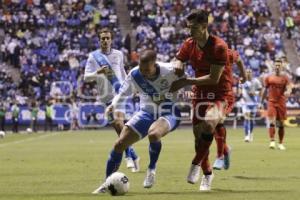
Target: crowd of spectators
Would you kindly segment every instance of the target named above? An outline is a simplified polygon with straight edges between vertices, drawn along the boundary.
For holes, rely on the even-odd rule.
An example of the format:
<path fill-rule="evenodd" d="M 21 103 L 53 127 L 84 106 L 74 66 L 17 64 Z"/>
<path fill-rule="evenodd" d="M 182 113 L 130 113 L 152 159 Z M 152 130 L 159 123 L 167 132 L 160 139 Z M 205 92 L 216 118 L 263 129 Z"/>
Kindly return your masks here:
<path fill-rule="evenodd" d="M 99 27 L 110 27 L 114 33 L 114 41 L 113 46 L 118 49 L 123 49 L 122 37 L 117 24 L 117 16 L 113 0 L 62 0 L 58 1 L 42 0 L 5 0 L 0 6 L 0 37 L 1 47 L 0 62 L 4 62 L 20 69 L 21 75 L 20 81 L 17 85 L 13 84 L 7 88 L 5 94 L 1 95 L 1 99 L 14 98 L 17 92 L 30 98 L 34 98 L 40 101 L 45 101 L 54 95 L 77 96 L 77 89 L 86 89 L 80 78 L 83 74 L 88 52 L 99 48 L 98 37 L 95 30 Z M 59 84 L 55 83 L 59 80 Z"/>

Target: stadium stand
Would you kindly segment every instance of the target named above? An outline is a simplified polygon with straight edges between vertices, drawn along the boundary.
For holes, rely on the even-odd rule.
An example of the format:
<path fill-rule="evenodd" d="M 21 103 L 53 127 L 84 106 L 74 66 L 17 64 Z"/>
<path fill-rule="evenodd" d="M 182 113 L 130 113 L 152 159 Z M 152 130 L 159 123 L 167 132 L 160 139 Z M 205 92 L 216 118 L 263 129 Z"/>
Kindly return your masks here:
<path fill-rule="evenodd" d="M 0 74 L 0 82 L 1 102 L 17 98 L 20 103 L 26 104 L 26 99 L 37 99 L 41 105 L 52 97 L 63 97 L 60 101 L 76 102 L 83 101 L 95 101 L 90 99 L 80 98 L 80 95 L 89 96 L 95 96 L 96 92 L 92 83 L 84 84 L 81 78 L 87 58 L 87 52 L 99 47 L 95 26 L 103 27 L 107 26 L 113 29 L 114 35 L 114 42 L 113 47 L 121 50 L 127 54 L 118 24 L 116 12 L 113 0 L 85 0 L 65 1 L 35 0 L 19 1 L 5 0 L 0 6 L 0 40 L 1 44 L 0 53 L 0 62 L 20 70 L 21 76 L 19 83 L 13 82 L 9 75 L 3 70 Z M 300 33 L 299 29 L 300 19 L 300 0 L 280 0 L 280 5 L 282 16 L 280 27 L 274 26 L 266 0 L 238 0 L 234 1 L 222 0 L 178 0 L 174 1 L 152 0 L 128 0 L 127 4 L 131 19 L 132 29 L 136 30 L 136 45 L 130 55 L 125 55 L 127 67 L 135 65 L 138 57 L 138 52 L 146 48 L 155 48 L 158 53 L 158 59 L 162 61 L 169 61 L 173 58 L 181 43 L 188 35 L 185 29 L 184 17 L 193 8 L 203 8 L 211 11 L 210 22 L 214 22 L 210 27 L 211 32 L 224 38 L 228 43 L 230 47 L 238 50 L 246 66 L 252 69 L 257 77 L 271 70 L 272 60 L 276 57 L 285 56 L 281 31 L 286 33 L 289 38 L 289 29 L 286 25 L 287 17 L 291 16 L 294 24 L 291 36 L 294 40 L 300 56 Z M 295 102 L 300 103 L 300 95 L 299 82 L 296 82 L 294 94 L 288 102 L 291 106 Z M 182 91 L 181 96 L 182 101 L 187 101 L 189 91 Z M 189 65 L 186 73 L 193 77 L 193 71 Z M 299 77 L 292 77 L 299 81 Z M 235 89 L 238 84 L 237 78 Z M 288 73 L 292 74 L 289 68 Z M 239 74 L 235 74 L 236 79 Z"/>

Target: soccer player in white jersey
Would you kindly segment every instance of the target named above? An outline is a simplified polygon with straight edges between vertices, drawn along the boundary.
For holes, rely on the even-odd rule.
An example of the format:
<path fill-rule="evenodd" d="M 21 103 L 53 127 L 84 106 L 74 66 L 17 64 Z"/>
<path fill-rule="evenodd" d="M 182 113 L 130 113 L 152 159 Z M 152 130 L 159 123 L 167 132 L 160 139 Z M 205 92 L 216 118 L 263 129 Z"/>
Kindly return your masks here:
<path fill-rule="evenodd" d="M 259 96 L 262 89 L 262 86 L 259 80 L 255 78 L 253 78 L 252 71 L 251 69 L 247 69 L 246 72 L 246 82 L 243 84 L 241 84 L 242 106 L 243 104 L 242 109 L 244 117 L 244 126 L 245 136 L 244 140 L 245 142 L 249 142 L 253 140 L 253 133 L 252 133 L 254 126 L 254 119 L 253 119 L 256 115 L 257 110 L 259 102 Z"/>
<path fill-rule="evenodd" d="M 100 48 L 90 53 L 88 57 L 87 63 L 85 68 L 84 79 L 86 81 L 96 81 L 96 86 L 98 91 L 99 97 L 100 102 L 106 104 L 107 106 L 111 104 L 113 98 L 119 91 L 119 89 L 124 80 L 126 76 L 123 60 L 123 56 L 122 52 L 111 47 L 112 43 L 112 32 L 107 28 L 102 28 L 99 33 L 99 38 L 101 43 Z M 109 121 L 119 136 L 124 125 L 125 113 L 125 106 L 116 109 L 114 115 L 116 118 L 114 119 L 110 117 Z M 125 155 L 127 163 L 127 167 L 130 168 L 134 172 L 139 171 L 139 158 L 136 154 L 132 147 L 129 146 L 125 151 Z"/>
<path fill-rule="evenodd" d="M 156 170 L 156 165 L 161 149 L 161 138 L 163 137 L 176 128 L 180 122 L 180 112 L 174 101 L 175 95 L 169 92 L 172 83 L 180 78 L 175 73 L 171 63 L 162 63 L 156 62 L 156 52 L 152 50 L 146 50 L 141 53 L 140 58 L 139 66 L 132 69 L 126 78 L 122 86 L 118 95 L 114 98 L 110 107 L 108 107 L 107 112 L 111 112 L 128 96 L 138 91 L 140 95 L 140 111 L 136 112 L 132 118 L 125 124 L 120 136 L 115 143 L 108 159 L 106 167 L 106 178 L 114 172 L 118 170 L 122 157 L 122 152 L 129 146 L 147 136 L 150 142 L 149 147 L 150 162 L 148 166 L 146 177 L 143 184 L 144 188 L 150 188 L 154 185 Z M 92 193 L 95 194 L 105 192 L 107 185 L 104 183 Z"/>

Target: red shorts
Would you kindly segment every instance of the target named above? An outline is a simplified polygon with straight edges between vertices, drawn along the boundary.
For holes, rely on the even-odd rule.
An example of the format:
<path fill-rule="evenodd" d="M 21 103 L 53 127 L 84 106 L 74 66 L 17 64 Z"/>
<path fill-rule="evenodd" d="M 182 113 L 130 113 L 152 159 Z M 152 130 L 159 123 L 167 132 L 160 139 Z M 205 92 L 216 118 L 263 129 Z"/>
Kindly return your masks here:
<path fill-rule="evenodd" d="M 228 109 L 227 107 L 229 102 L 221 100 L 205 101 L 193 100 L 193 117 L 192 121 L 193 125 L 197 125 L 199 122 L 204 121 L 207 116 L 208 111 L 212 109 L 214 106 L 217 110 L 217 112 L 215 116 L 212 120 L 217 120 L 221 121 L 224 117 L 225 116 Z"/>
<path fill-rule="evenodd" d="M 269 118 L 275 118 L 277 120 L 285 120 L 287 117 L 287 111 L 285 103 L 283 104 L 279 104 L 271 102 L 268 102 L 267 110 L 267 114 Z"/>

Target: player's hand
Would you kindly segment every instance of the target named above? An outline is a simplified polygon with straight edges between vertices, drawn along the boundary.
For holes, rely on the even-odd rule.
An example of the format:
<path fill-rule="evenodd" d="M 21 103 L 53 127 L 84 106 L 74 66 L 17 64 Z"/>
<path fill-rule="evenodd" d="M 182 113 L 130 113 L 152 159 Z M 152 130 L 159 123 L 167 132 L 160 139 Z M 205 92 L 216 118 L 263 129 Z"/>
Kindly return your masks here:
<path fill-rule="evenodd" d="M 290 91 L 285 91 L 284 94 L 285 97 L 289 97 L 290 95 Z"/>
<path fill-rule="evenodd" d="M 113 105 L 109 105 L 106 109 L 105 112 L 105 116 L 107 120 L 108 118 L 108 121 L 113 121 L 113 117 L 114 109 Z"/>
<path fill-rule="evenodd" d="M 114 111 L 114 109 L 113 105 L 110 105 L 106 108 L 105 113 L 110 113 Z"/>
<path fill-rule="evenodd" d="M 106 75 L 110 73 L 110 71 L 109 67 L 105 65 L 106 66 L 104 66 L 97 70 L 97 74 L 105 74 Z"/>
<path fill-rule="evenodd" d="M 186 80 L 186 78 L 182 78 L 184 79 L 180 79 L 178 80 L 173 82 L 169 91 L 170 92 L 172 93 L 175 92 L 180 89 L 186 86 L 187 85 Z"/>
<path fill-rule="evenodd" d="M 182 62 L 178 60 L 174 61 L 174 74 L 178 76 L 179 77 L 183 76 L 184 74 L 184 67 Z"/>

